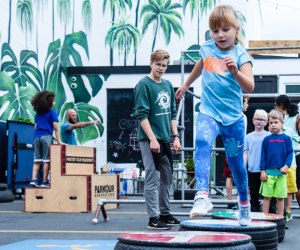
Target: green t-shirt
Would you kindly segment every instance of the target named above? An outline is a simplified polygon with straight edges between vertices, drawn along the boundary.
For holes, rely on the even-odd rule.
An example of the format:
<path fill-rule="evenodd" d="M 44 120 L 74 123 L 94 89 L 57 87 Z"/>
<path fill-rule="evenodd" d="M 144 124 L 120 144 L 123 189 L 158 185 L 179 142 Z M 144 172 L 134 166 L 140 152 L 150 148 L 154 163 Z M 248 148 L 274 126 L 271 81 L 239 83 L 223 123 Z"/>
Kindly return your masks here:
<path fill-rule="evenodd" d="M 157 139 L 166 142 L 170 142 L 171 130 L 171 120 L 176 120 L 176 106 L 174 90 L 172 85 L 169 80 L 162 79 L 160 83 L 153 81 L 149 76 L 145 76 L 138 82 L 134 90 L 135 102 L 135 114 L 139 122 L 143 121 L 144 119 L 148 119 L 151 127 Z M 149 139 L 148 138 L 139 124 L 138 131 L 138 136 L 139 140 Z"/>

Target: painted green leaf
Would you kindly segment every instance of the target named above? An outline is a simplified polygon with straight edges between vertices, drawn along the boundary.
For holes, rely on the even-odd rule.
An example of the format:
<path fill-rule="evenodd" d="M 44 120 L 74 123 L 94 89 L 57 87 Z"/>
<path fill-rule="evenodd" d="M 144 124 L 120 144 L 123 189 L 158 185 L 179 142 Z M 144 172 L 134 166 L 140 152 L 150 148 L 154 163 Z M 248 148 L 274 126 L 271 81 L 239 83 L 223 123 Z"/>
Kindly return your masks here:
<path fill-rule="evenodd" d="M 1 71 L 5 71 L 12 77 L 19 87 L 23 86 L 24 87 L 30 84 L 34 86 L 37 90 L 43 90 L 43 82 L 42 75 L 40 71 L 37 66 L 38 60 L 37 54 L 35 52 L 27 50 L 22 50 L 20 54 L 20 61 L 19 63 L 13 51 L 8 43 L 4 43 L 2 47 L 2 55 L 1 59 L 2 59 Z M 36 64 L 35 66 L 31 63 L 33 60 Z"/>
<path fill-rule="evenodd" d="M 60 39 L 50 43 L 48 50 L 44 71 L 45 79 L 45 83 L 46 89 L 52 91 L 56 93 L 56 98 L 55 109 L 59 112 L 62 106 L 66 100 L 66 95 L 64 89 L 64 84 L 70 87 L 74 97 L 75 102 L 83 102 L 87 103 L 91 100 L 91 95 L 86 87 L 84 82 L 81 76 L 77 76 L 75 82 L 71 81 L 70 77 L 67 77 L 66 70 L 68 66 L 82 66 L 82 61 L 80 52 L 75 47 L 82 47 L 85 52 L 87 57 L 89 57 L 88 46 L 86 36 L 83 32 L 77 32 L 65 36 L 64 42 L 62 46 L 61 45 Z M 101 87 L 98 89 L 93 90 L 93 95 L 95 91 L 97 94 Z M 98 82 L 102 82 L 99 77 Z"/>
<path fill-rule="evenodd" d="M 2 120 L 18 120 L 20 117 L 24 119 L 30 119 L 32 122 L 34 119 L 34 115 L 35 113 L 30 103 L 30 98 L 38 92 L 32 85 L 18 87 L 18 85 L 14 82 L 13 78 L 9 76 L 6 72 L 0 72 L 0 91 L 1 95 L 0 100 L 0 107 L 7 107 L 1 115 L 0 118 Z"/>
<path fill-rule="evenodd" d="M 69 109 L 73 109 L 76 110 L 78 117 L 78 121 L 82 121 L 83 122 L 93 120 L 99 120 L 100 124 L 96 126 L 97 125 L 90 125 L 84 128 L 76 129 L 75 132 L 77 136 L 77 139 L 80 144 L 83 144 L 91 140 L 94 140 L 102 136 L 104 131 L 103 120 L 98 108 L 92 105 L 85 103 L 79 103 L 69 102 L 67 103 L 66 103 L 62 106 L 59 118 L 62 124 L 64 123 L 66 115 L 66 111 Z"/>
<path fill-rule="evenodd" d="M 71 76 L 71 75 L 67 77 L 68 86 L 69 86 L 73 94 L 75 103 L 76 102 L 88 102 L 91 98 L 91 96 L 94 97 L 96 96 L 102 87 L 103 86 L 103 82 L 102 78 L 98 75 L 81 75 Z M 90 84 L 91 92 L 91 94 L 86 87 L 89 83 Z"/>

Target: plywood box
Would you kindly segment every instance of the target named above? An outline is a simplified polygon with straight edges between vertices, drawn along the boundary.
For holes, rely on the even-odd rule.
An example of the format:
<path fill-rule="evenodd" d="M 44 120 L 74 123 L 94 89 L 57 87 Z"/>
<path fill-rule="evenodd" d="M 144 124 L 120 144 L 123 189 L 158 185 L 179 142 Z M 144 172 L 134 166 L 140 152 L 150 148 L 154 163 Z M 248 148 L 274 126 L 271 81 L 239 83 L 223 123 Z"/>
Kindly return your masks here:
<path fill-rule="evenodd" d="M 28 212 L 86 212 L 90 211 L 90 203 L 89 203 L 87 176 L 64 176 L 61 180 L 58 186 L 52 186 L 49 188 L 26 188 L 25 195 L 25 211 Z"/>
<path fill-rule="evenodd" d="M 100 199 L 117 199 L 118 193 L 118 180 L 117 175 L 113 174 L 104 174 L 102 175 L 95 175 L 91 176 L 91 197 L 92 211 L 96 211 L 97 205 Z M 108 204 L 104 206 L 106 209 L 110 209 L 117 208 L 117 204 Z"/>
<path fill-rule="evenodd" d="M 62 167 L 61 165 L 62 171 L 62 175 L 92 175 L 96 173 L 96 148 L 94 147 L 88 147 L 68 145 L 63 145 L 61 147 Z M 59 155 L 56 156 L 59 157 Z"/>
<path fill-rule="evenodd" d="M 76 169 L 83 175 L 78 175 L 75 169 L 71 163 L 68 173 L 72 172 L 75 175 L 65 175 L 61 173 L 63 163 L 66 158 L 65 155 L 68 155 L 72 157 L 77 157 L 76 155 L 77 149 L 73 147 L 57 145 L 51 145 L 50 154 L 50 188 L 26 188 L 25 193 L 25 212 L 86 212 L 95 211 L 98 203 L 100 199 L 117 199 L 118 195 L 118 175 L 100 175 L 86 174 L 91 172 L 90 164 L 87 164 L 86 172 L 81 169 Z M 93 148 L 81 147 L 82 151 L 78 154 L 81 158 L 84 155 L 88 157 L 93 157 Z M 115 208 L 118 206 L 114 204 L 109 204 L 105 206 L 108 209 Z"/>

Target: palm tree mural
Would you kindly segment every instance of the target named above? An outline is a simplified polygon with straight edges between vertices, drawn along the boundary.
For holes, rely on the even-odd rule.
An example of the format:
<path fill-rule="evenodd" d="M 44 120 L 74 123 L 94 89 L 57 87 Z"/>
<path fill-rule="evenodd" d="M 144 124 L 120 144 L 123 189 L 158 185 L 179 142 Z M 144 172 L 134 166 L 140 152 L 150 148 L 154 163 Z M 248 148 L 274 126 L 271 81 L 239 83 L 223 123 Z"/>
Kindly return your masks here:
<path fill-rule="evenodd" d="M 71 5 L 70 0 L 57 0 L 57 6 L 58 16 L 61 22 L 64 23 L 64 35 L 66 35 L 66 32 L 67 26 L 69 23 L 71 19 Z"/>
<path fill-rule="evenodd" d="M 180 13 L 176 9 L 183 7 L 178 3 L 171 3 L 171 0 L 149 0 L 148 3 L 143 6 L 141 12 L 141 18 L 143 19 L 142 34 L 145 34 L 149 26 L 153 23 L 154 29 L 154 34 L 151 51 L 153 51 L 155 47 L 158 32 L 160 27 L 164 34 L 165 39 L 167 46 L 170 42 L 171 36 L 173 30 L 180 38 L 184 33 L 181 23 L 182 18 Z"/>
<path fill-rule="evenodd" d="M 40 17 L 43 18 L 45 8 L 47 7 L 48 0 L 34 0 L 35 4 L 36 14 L 35 13 L 36 21 L 36 52 L 38 56 L 39 54 L 39 44 L 38 46 L 39 38 L 39 21 Z"/>
<path fill-rule="evenodd" d="M 73 12 L 72 19 L 72 33 L 74 33 L 74 29 L 75 15 L 75 0 L 73 0 L 72 3 L 73 10 L 71 11 Z"/>
<path fill-rule="evenodd" d="M 105 14 L 105 10 L 106 12 L 108 1 L 109 3 L 109 5 L 111 17 L 112 18 L 111 21 L 113 25 L 115 23 L 115 19 L 116 11 L 118 11 L 118 14 L 125 13 L 126 13 L 126 6 L 128 6 L 130 10 L 132 7 L 132 1 L 130 0 L 103 0 L 103 4 L 102 11 L 103 9 L 103 14 Z M 110 48 L 110 66 L 114 65 L 113 64 L 113 50 L 114 49 Z"/>
<path fill-rule="evenodd" d="M 246 22 L 247 22 L 245 17 L 240 11 L 236 11 L 236 14 L 239 20 L 240 24 L 240 32 L 244 40 L 245 36 L 245 28 Z"/>
<path fill-rule="evenodd" d="M 31 36 L 32 32 L 33 24 L 33 20 L 32 1 L 30 0 L 18 0 L 17 5 L 17 19 L 20 26 L 23 32 L 25 32 L 26 44 L 26 49 L 27 47 L 28 37 L 29 33 Z"/>
<path fill-rule="evenodd" d="M 140 34 L 138 29 L 128 22 L 128 18 L 123 17 L 116 21 L 113 25 L 109 30 L 105 38 L 105 44 L 110 46 L 111 49 L 117 48 L 119 53 L 119 55 L 124 52 L 124 66 L 126 66 L 127 61 L 127 57 L 131 50 L 133 45 L 133 48 L 134 52 L 137 50 L 138 44 L 140 40 Z"/>
<path fill-rule="evenodd" d="M 183 0 L 183 3 L 182 3 L 184 14 L 188 5 L 189 5 L 191 16 L 192 21 L 194 17 L 197 13 L 197 44 L 200 44 L 200 23 L 201 17 L 214 7 L 216 6 L 216 0 Z"/>
<path fill-rule="evenodd" d="M 82 5 L 82 13 L 83 25 L 87 35 L 89 34 L 92 24 L 92 10 L 90 0 L 83 0 Z"/>
<path fill-rule="evenodd" d="M 138 30 L 139 19 L 138 21 L 139 16 L 139 12 L 140 0 L 138 0 L 137 3 L 135 11 L 135 26 Z M 137 49 L 134 53 L 134 65 L 136 65 L 137 51 Z"/>
<path fill-rule="evenodd" d="M 54 15 L 54 0 L 52 0 L 52 41 L 54 41 L 55 33 L 54 28 L 55 24 Z"/>
<path fill-rule="evenodd" d="M 10 44 L 10 40 L 11 28 L 11 22 L 12 8 L 12 0 L 9 0 L 9 13 L 8 28 L 8 44 Z"/>

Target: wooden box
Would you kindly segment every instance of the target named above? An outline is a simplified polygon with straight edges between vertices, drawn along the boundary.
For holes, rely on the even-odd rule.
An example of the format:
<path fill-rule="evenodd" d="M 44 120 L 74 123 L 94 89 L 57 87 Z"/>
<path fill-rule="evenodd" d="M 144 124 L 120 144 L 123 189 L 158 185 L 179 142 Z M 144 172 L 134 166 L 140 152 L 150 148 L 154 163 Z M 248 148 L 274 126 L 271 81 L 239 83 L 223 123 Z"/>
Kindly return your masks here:
<path fill-rule="evenodd" d="M 96 173 L 96 148 L 92 147 L 88 147 L 68 145 L 63 145 L 61 149 L 63 150 L 61 150 L 62 166 L 61 164 L 62 175 L 92 175 Z M 61 156 L 57 155 L 53 157 L 59 157 Z"/>
<path fill-rule="evenodd" d="M 95 175 L 91 176 L 91 197 L 92 211 L 96 211 L 97 205 L 100 199 L 117 199 L 118 195 L 118 176 L 114 174 L 105 174 L 101 175 Z M 106 209 L 110 209 L 117 208 L 117 204 L 108 204 L 104 206 Z"/>
<path fill-rule="evenodd" d="M 90 206 L 88 194 L 88 185 L 86 176 L 66 176 L 61 178 L 61 182 L 56 186 L 52 186 L 49 188 L 27 188 L 25 192 L 25 211 L 28 212 L 86 212 L 90 211 Z"/>
<path fill-rule="evenodd" d="M 63 163 L 67 157 L 63 154 L 76 157 L 75 152 L 77 149 L 68 146 L 52 145 L 50 152 L 50 188 L 26 188 L 25 193 L 25 212 L 84 212 L 95 211 L 98 203 L 100 199 L 117 199 L 118 195 L 118 175 L 88 175 L 91 171 L 91 164 L 86 164 L 85 172 L 81 170 L 85 168 L 81 168 L 71 164 L 66 166 L 65 170 L 69 175 L 62 175 Z M 80 157 L 86 156 L 92 158 L 94 149 L 85 147 L 80 154 Z M 108 209 L 115 208 L 118 206 L 114 204 L 109 204 L 105 206 Z M 77 175 L 76 168 L 79 173 L 83 175 Z M 74 173 L 74 175 L 70 175 L 70 173 Z"/>

